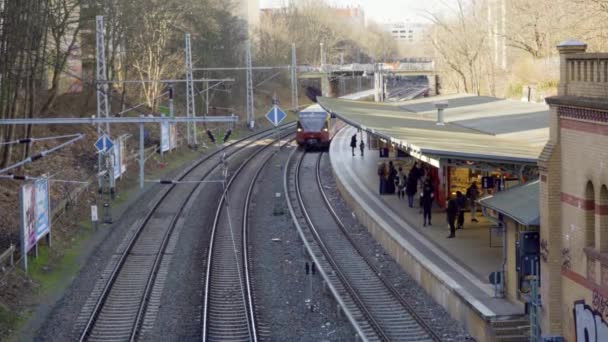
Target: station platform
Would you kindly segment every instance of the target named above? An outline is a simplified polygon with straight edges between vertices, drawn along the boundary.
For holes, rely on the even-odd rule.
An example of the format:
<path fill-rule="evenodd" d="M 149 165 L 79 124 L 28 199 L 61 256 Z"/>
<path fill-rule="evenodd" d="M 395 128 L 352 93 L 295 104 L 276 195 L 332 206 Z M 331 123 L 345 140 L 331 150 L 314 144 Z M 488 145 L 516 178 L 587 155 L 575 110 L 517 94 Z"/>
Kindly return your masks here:
<path fill-rule="evenodd" d="M 379 157 L 379 151 L 366 149 L 362 158 L 357 147 L 354 158 L 351 153 L 350 138 L 357 130 L 349 126 L 343 129 L 334 137 L 330 149 L 330 159 L 340 192 L 354 210 L 359 219 L 402 267 L 440 304 L 456 319 L 460 321 L 477 340 L 484 341 L 493 340 L 490 322 L 504 318 L 519 317 L 524 314 L 524 306 L 520 303 L 514 303 L 502 298 L 496 298 L 494 285 L 489 283 L 489 273 L 500 270 L 502 259 L 502 241 L 500 237 L 493 237 L 490 244 L 490 222 L 484 219 L 480 209 L 477 213 L 478 223 L 471 223 L 469 212 L 465 214 L 464 229 L 456 231 L 456 238 L 447 239 L 449 231 L 444 210 L 435 205 L 431 226 L 423 227 L 423 221 L 416 196 L 414 208 L 408 208 L 406 199 L 400 199 L 395 195 L 379 195 L 379 180 L 376 172 L 379 163 L 388 159 Z"/>

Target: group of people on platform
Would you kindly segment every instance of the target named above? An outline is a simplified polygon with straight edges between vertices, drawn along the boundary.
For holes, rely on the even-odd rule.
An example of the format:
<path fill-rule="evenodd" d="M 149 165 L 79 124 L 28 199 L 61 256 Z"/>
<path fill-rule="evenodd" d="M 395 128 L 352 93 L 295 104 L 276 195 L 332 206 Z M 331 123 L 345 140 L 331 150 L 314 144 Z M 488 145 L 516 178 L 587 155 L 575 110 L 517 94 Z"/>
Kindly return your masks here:
<path fill-rule="evenodd" d="M 450 234 L 447 238 L 454 238 L 456 229 L 463 229 L 464 221 L 464 212 L 467 208 L 467 203 L 471 212 L 471 222 L 479 222 L 476 218 L 477 204 L 477 200 L 480 193 L 475 181 L 467 188 L 466 195 L 465 197 L 460 190 L 456 192 L 456 196 L 448 200 L 446 212 L 447 219 L 450 229 Z"/>
<path fill-rule="evenodd" d="M 350 146 L 352 149 L 352 156 L 355 156 L 355 150 L 357 146 L 357 136 L 355 133 L 351 138 Z M 365 156 L 364 155 L 365 144 L 362 138 L 359 144 L 359 145 L 361 156 Z"/>
<path fill-rule="evenodd" d="M 397 170 L 391 160 L 387 163 L 383 163 L 378 166 L 377 173 L 379 177 L 379 192 L 381 195 L 388 194 L 396 194 L 400 200 L 407 197 L 408 203 L 408 207 L 414 208 L 414 199 L 420 188 L 419 202 L 423 219 L 423 226 L 431 225 L 432 211 L 433 202 L 435 198 L 435 190 L 429 173 L 420 165 L 416 161 L 407 174 L 400 166 Z M 458 191 L 455 197 L 449 199 L 446 211 L 447 220 L 450 228 L 450 234 L 447 238 L 454 238 L 456 229 L 462 229 L 464 224 L 464 212 L 468 206 L 471 211 L 471 222 L 479 222 L 476 218 L 476 202 L 480 193 L 474 181 L 467 190 L 465 195 Z"/>

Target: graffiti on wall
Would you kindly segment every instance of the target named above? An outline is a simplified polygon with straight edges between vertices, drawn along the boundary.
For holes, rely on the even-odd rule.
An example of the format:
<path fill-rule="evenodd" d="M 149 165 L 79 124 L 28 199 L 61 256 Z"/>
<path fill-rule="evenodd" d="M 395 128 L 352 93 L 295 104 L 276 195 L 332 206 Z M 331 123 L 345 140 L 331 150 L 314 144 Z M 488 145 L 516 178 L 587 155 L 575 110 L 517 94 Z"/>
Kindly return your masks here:
<path fill-rule="evenodd" d="M 600 314 L 603 318 L 608 317 L 608 298 L 604 296 L 596 290 L 594 290 L 593 293 L 593 297 L 592 306 L 594 310 Z"/>
<path fill-rule="evenodd" d="M 575 330 L 577 342 L 595 342 L 608 341 L 608 324 L 604 321 L 601 313 L 586 305 L 584 301 L 575 301 L 573 310 L 574 316 Z"/>
<path fill-rule="evenodd" d="M 570 253 L 569 248 L 563 248 L 562 251 L 562 267 L 569 269 L 571 268 Z"/>
<path fill-rule="evenodd" d="M 543 239 L 541 239 L 540 244 L 540 252 L 541 260 L 546 263 L 548 261 L 548 257 L 549 253 L 548 244 L 547 240 Z"/>

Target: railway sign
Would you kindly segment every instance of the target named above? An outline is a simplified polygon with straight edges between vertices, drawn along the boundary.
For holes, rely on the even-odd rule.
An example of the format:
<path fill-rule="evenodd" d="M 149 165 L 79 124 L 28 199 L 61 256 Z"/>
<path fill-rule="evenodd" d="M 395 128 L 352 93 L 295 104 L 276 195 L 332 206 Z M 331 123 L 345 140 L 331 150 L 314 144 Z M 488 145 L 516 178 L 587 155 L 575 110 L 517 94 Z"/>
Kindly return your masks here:
<path fill-rule="evenodd" d="M 110 138 L 106 135 L 103 135 L 98 139 L 94 145 L 98 152 L 102 153 L 110 151 L 113 148 L 114 144 Z"/>
<path fill-rule="evenodd" d="M 274 105 L 271 109 L 265 116 L 276 128 L 287 116 L 277 105 Z"/>

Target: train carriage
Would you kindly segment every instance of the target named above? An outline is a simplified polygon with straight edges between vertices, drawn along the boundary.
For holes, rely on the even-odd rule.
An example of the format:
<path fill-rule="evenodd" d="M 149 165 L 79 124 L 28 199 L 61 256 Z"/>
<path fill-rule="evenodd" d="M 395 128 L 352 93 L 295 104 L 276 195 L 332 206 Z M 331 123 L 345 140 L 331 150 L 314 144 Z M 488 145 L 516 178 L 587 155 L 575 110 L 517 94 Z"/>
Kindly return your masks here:
<path fill-rule="evenodd" d="M 334 118 L 318 104 L 314 104 L 298 112 L 298 119 L 296 136 L 296 140 L 299 146 L 304 147 L 308 149 L 313 148 L 319 148 L 324 149 L 328 148 L 335 132 L 337 131 L 342 123 L 336 122 L 340 120 Z M 369 90 L 342 97 L 343 99 L 358 100 L 368 98 L 373 95 L 373 90 Z"/>
<path fill-rule="evenodd" d="M 298 113 L 298 119 L 296 137 L 297 145 L 309 148 L 325 148 L 329 147 L 332 132 L 331 117 L 320 105 L 314 105 L 310 106 Z"/>

